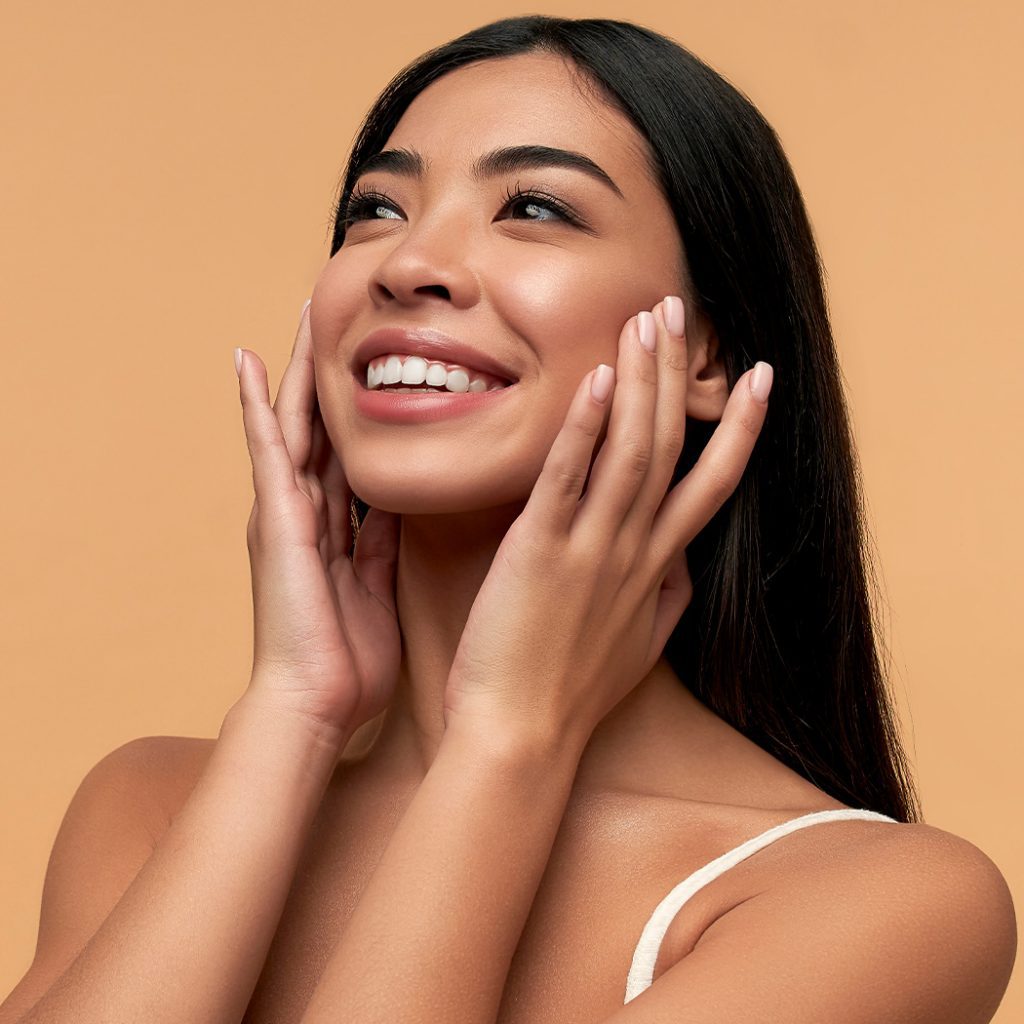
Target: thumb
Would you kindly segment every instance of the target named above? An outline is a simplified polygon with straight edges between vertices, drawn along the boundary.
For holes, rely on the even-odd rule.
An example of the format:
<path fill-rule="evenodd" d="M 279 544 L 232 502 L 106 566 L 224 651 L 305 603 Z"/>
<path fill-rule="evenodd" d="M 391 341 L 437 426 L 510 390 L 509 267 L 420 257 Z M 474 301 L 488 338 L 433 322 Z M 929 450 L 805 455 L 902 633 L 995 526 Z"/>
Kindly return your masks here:
<path fill-rule="evenodd" d="M 360 526 L 353 554 L 353 568 L 356 576 L 378 600 L 391 610 L 395 609 L 394 591 L 401 522 L 401 515 L 371 507 Z"/>

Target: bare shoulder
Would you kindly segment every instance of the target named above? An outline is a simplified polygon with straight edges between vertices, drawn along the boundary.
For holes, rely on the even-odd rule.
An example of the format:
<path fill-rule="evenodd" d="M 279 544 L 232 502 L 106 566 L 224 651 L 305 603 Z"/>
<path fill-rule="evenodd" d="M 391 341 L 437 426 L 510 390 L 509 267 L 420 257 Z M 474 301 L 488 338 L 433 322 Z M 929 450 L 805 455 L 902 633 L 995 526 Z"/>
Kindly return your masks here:
<path fill-rule="evenodd" d="M 135 738 L 109 754 L 104 761 L 109 763 L 109 770 L 121 778 L 123 787 L 133 788 L 145 793 L 155 832 L 162 833 L 187 800 L 203 772 L 213 751 L 216 741 L 212 738 L 158 735 Z"/>
<path fill-rule="evenodd" d="M 918 1020 L 938 1024 L 991 1021 L 1007 987 L 1016 952 L 1016 919 L 1010 890 L 1000 870 L 986 854 L 968 840 L 927 824 L 848 821 L 809 829 L 790 847 L 784 870 L 776 870 L 706 929 L 692 950 L 663 974 L 659 1001 L 675 1012 L 693 1011 L 693 1020 L 714 1004 L 718 1021 L 742 1020 L 770 1009 L 789 1021 Z M 734 964 L 744 962 L 743 982 L 737 986 Z"/>

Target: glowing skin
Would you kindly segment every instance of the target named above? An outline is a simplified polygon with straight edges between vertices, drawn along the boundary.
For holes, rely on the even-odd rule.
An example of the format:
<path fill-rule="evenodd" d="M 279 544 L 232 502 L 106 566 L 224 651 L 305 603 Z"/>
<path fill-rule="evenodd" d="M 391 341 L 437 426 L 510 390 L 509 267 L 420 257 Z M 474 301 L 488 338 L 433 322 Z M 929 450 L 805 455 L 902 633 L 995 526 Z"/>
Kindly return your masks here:
<path fill-rule="evenodd" d="M 384 148 L 417 150 L 428 164 L 423 178 L 376 171 L 360 178 L 358 188 L 388 195 L 389 203 L 369 203 L 367 218 L 350 224 L 344 244 L 323 270 L 312 294 L 311 321 L 318 396 L 324 422 L 354 491 L 373 506 L 404 514 L 397 589 L 405 652 L 398 704 L 387 725 L 392 728 L 409 700 L 416 744 L 426 764 L 443 729 L 440 694 L 465 618 L 502 535 L 524 505 L 581 378 L 601 362 L 615 366 L 619 333 L 630 316 L 684 290 L 681 243 L 670 208 L 649 174 L 642 140 L 624 117 L 597 97 L 562 58 L 533 54 L 479 62 L 443 76 L 414 99 Z M 519 382 L 498 402 L 482 404 L 478 411 L 428 423 L 382 423 L 358 414 L 351 355 L 364 336 L 382 326 L 436 328 L 494 356 L 514 371 Z M 514 145 L 540 145 L 581 152 L 605 170 L 623 195 L 576 169 L 546 166 L 475 180 L 473 162 L 493 150 Z M 728 393 L 708 325 L 692 316 L 687 331 L 690 360 L 687 412 L 695 418 L 718 419 Z M 506 200 L 517 188 L 553 194 L 578 213 L 583 227 L 530 199 Z"/>
<path fill-rule="evenodd" d="M 363 176 L 360 186 L 386 192 L 400 208 L 351 225 L 344 245 L 323 271 L 314 291 L 312 322 L 321 410 L 354 490 L 375 506 L 403 512 L 480 509 L 526 499 L 579 380 L 601 360 L 614 365 L 616 341 L 623 322 L 681 288 L 681 249 L 671 210 L 648 175 L 640 139 L 622 116 L 594 98 L 586 97 L 560 58 L 528 55 L 481 62 L 444 76 L 415 98 L 384 148 L 418 150 L 430 164 L 422 183 L 387 172 Z M 373 328 L 384 325 L 433 326 L 494 354 L 517 370 L 520 380 L 518 401 L 505 403 L 502 415 L 440 423 L 428 429 L 397 430 L 368 422 L 354 415 L 349 361 L 352 348 Z M 602 166 L 626 198 L 578 171 L 561 168 L 529 170 L 474 183 L 468 169 L 481 153 L 514 144 L 538 144 L 580 151 Z M 562 198 L 584 217 L 590 231 L 565 223 L 553 210 L 531 209 L 525 200 L 506 210 L 505 189 L 538 188 Z M 486 461 L 466 460 L 467 451 L 487 451 Z"/>

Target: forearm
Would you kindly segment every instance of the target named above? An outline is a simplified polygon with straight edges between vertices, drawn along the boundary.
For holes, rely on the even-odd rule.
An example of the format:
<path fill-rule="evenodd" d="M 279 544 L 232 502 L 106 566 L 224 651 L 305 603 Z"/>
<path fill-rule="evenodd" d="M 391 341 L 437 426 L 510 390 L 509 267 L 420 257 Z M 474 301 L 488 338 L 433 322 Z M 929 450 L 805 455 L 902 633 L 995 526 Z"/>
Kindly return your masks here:
<path fill-rule="evenodd" d="M 207 766 L 190 797 L 126 892 L 79 956 L 19 1024 L 182 1024 L 236 1024 L 241 1020 L 266 957 L 305 840 L 344 741 L 344 734 L 317 730 L 296 715 L 285 715 L 243 697 L 228 713 Z"/>
<path fill-rule="evenodd" d="M 450 727 L 425 778 L 395 832 L 329 962 L 302 1019 L 303 1024 L 334 1024 L 341 1019 L 366 1024 L 494 1024 L 510 965 L 551 852 L 567 804 L 581 751 L 572 744 L 508 744 L 504 750 L 487 749 L 475 738 Z"/>

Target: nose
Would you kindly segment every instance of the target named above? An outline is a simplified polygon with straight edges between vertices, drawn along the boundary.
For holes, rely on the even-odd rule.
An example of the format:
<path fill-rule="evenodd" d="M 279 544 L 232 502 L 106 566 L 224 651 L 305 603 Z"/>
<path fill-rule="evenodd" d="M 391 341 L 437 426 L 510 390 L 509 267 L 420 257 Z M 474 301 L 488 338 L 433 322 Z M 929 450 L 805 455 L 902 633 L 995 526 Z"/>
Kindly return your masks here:
<path fill-rule="evenodd" d="M 370 276 L 368 286 L 371 299 L 377 307 L 392 302 L 411 306 L 435 300 L 450 303 L 458 308 L 467 308 L 479 301 L 480 289 L 479 281 L 469 258 L 472 247 L 468 231 L 459 230 L 452 215 L 445 218 L 430 218 L 410 227 L 387 253 Z"/>

